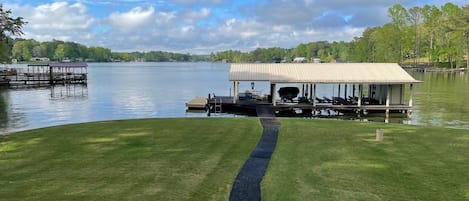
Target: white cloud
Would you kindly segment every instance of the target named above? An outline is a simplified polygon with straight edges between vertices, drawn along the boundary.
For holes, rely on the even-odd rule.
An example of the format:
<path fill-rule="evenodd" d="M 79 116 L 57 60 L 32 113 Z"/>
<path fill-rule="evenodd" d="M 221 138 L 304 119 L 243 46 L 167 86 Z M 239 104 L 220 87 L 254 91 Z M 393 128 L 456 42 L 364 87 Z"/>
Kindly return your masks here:
<path fill-rule="evenodd" d="M 223 3 L 223 0 L 173 0 L 173 2 L 180 4 L 190 5 L 197 4 L 219 4 Z"/>
<path fill-rule="evenodd" d="M 22 16 L 27 23 L 24 27 L 24 38 L 31 38 L 40 41 L 48 41 L 55 39 L 69 41 L 84 41 L 89 35 L 96 20 L 91 16 L 89 14 L 86 6 L 80 3 L 70 4 L 66 2 L 56 2 L 52 3 L 48 3 L 39 5 L 35 7 L 28 5 L 8 4 L 7 7 L 12 9 L 17 16 Z"/>
<path fill-rule="evenodd" d="M 188 12 L 184 14 L 184 21 L 187 23 L 192 24 L 197 21 L 205 18 L 209 17 L 211 13 L 211 10 L 207 8 L 203 8 L 198 11 L 193 10 L 189 10 Z"/>
<path fill-rule="evenodd" d="M 138 28 L 145 25 L 152 18 L 155 11 L 153 7 L 143 8 L 145 7 L 136 7 L 125 13 L 121 13 L 115 12 L 110 14 L 109 19 L 109 20 L 114 27 L 123 32 L 128 32 Z"/>
<path fill-rule="evenodd" d="M 386 0 L 330 0 L 326 1 L 310 0 L 231 1 L 213 0 L 183 0 L 161 1 L 139 0 L 118 0 L 114 1 L 100 0 L 75 0 L 82 3 L 71 3 L 67 1 L 50 3 L 4 4 L 5 8 L 11 8 L 15 15 L 24 17 L 29 23 L 25 27 L 25 38 L 31 38 L 43 41 L 55 39 L 79 42 L 86 45 L 103 46 L 116 51 L 146 51 L 155 50 L 198 53 L 207 53 L 229 49 L 246 51 L 250 51 L 258 47 L 280 47 L 289 48 L 294 47 L 301 43 L 323 40 L 336 41 L 351 41 L 353 37 L 360 36 L 366 27 L 379 26 L 388 22 L 387 9 L 397 2 Z M 399 2 L 407 7 L 422 5 L 422 1 L 412 0 L 404 0 Z M 447 1 L 438 0 L 432 3 L 438 6 Z M 456 5 L 466 5 L 462 0 L 455 0 Z"/>
<path fill-rule="evenodd" d="M 39 30 L 37 31 L 46 30 L 50 31 L 53 30 L 57 31 L 76 30 L 82 30 L 89 29 L 95 20 L 87 14 L 87 11 L 85 6 L 79 3 L 74 4 L 70 5 L 66 2 L 56 2 L 51 4 L 44 4 L 32 9 L 22 9 L 21 13 L 29 24 L 28 27 L 34 30 Z"/>
<path fill-rule="evenodd" d="M 160 26 L 167 25 L 171 25 L 174 20 L 176 20 L 176 13 L 174 12 L 159 12 L 155 14 L 155 20 L 156 24 Z"/>

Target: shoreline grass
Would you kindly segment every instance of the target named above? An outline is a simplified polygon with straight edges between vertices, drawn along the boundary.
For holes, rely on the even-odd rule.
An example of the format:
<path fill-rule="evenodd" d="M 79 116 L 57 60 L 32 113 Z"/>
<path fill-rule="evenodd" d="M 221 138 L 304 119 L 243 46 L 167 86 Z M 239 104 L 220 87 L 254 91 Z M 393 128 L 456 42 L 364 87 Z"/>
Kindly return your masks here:
<path fill-rule="evenodd" d="M 282 119 L 277 147 L 263 181 L 262 188 L 262 195 L 265 200 L 427 200 L 469 200 L 469 154 L 469 136 L 465 130 L 415 126 L 395 124 L 353 122 L 349 121 L 315 121 L 300 119 Z M 375 133 L 377 128 L 384 128 L 384 141 L 380 143 L 375 141 Z"/>
<path fill-rule="evenodd" d="M 227 200 L 232 182 L 260 136 L 261 128 L 258 120 L 253 118 L 231 119 L 206 119 L 157 119 L 102 122 L 61 126 L 26 131 L 0 137 L 0 200 Z"/>
<path fill-rule="evenodd" d="M 60 126 L 23 131 L 8 135 L 0 136 L 0 200 L 227 200 L 234 179 L 260 137 L 262 128 L 257 118 L 184 118 L 180 119 L 153 119 L 108 121 Z M 277 147 L 262 183 L 262 200 L 469 200 L 469 136 L 465 130 L 366 122 L 282 118 Z M 374 142 L 376 128 L 384 128 L 384 143 Z"/>

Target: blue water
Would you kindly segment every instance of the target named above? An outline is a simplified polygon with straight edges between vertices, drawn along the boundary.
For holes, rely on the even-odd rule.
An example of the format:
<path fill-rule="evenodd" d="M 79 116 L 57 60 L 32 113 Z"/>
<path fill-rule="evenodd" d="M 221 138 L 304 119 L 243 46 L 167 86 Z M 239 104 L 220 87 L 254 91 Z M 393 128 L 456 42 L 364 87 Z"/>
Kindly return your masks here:
<path fill-rule="evenodd" d="M 217 63 L 90 63 L 88 69 L 88 87 L 74 86 L 68 89 L 64 87 L 32 89 L 1 89 L 0 94 L 0 133 L 57 125 L 93 121 L 138 118 L 173 117 L 189 117 L 208 116 L 204 113 L 186 113 L 185 102 L 197 96 L 206 96 L 210 93 L 229 95 L 231 84 L 228 80 L 229 65 Z"/>
<path fill-rule="evenodd" d="M 206 117 L 207 113 L 199 112 L 186 112 L 185 103 L 196 96 L 202 96 L 206 97 L 209 93 L 219 95 L 230 95 L 234 84 L 228 81 L 229 64 L 215 63 L 89 63 L 88 72 L 88 87 L 74 86 L 68 89 L 64 87 L 32 89 L 0 89 L 0 134 L 16 131 L 64 124 L 108 120 L 142 118 L 191 117 Z M 469 120 L 467 98 L 448 89 L 456 89 L 460 92 L 469 90 L 469 74 L 450 76 L 443 74 L 416 74 L 417 79 L 422 79 L 424 83 L 415 87 L 414 116 L 411 120 L 397 118 L 390 120 L 393 122 L 469 129 Z M 322 85 L 317 88 L 317 96 L 332 96 L 335 92 L 334 85 Z M 255 90 L 262 94 L 269 94 L 269 83 L 255 83 Z M 240 84 L 240 91 L 251 89 L 250 82 Z M 384 121 L 384 116 L 377 117 L 367 117 L 361 120 L 371 120 Z M 232 114 L 219 114 L 214 117 L 232 117 Z M 23 64 L 11 67 L 25 67 Z M 442 104 L 450 100 L 452 104 Z"/>

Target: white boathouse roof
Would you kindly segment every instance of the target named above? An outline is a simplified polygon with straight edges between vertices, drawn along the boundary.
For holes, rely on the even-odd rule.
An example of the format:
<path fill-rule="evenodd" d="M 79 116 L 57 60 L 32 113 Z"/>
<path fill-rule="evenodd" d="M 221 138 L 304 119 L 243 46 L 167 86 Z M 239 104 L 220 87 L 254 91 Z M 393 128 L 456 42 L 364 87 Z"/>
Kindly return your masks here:
<path fill-rule="evenodd" d="M 349 83 L 390 84 L 421 83 L 410 75 L 396 63 L 285 63 L 236 63 L 231 65 L 229 79 L 231 81 L 268 81 L 272 83 Z"/>

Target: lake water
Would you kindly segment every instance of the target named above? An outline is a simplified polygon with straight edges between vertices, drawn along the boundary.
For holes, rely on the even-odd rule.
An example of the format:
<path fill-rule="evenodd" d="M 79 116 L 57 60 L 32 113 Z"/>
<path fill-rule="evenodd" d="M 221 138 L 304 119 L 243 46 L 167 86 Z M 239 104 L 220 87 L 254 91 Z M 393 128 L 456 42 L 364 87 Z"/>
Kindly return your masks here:
<path fill-rule="evenodd" d="M 206 97 L 209 93 L 219 95 L 231 95 L 232 82 L 228 82 L 229 64 L 213 63 L 90 63 L 88 69 L 88 87 L 73 86 L 68 89 L 64 87 L 25 89 L 0 89 L 0 134 L 21 130 L 73 123 L 107 120 L 139 118 L 186 117 L 206 117 L 207 113 L 196 113 L 186 112 L 185 103 L 196 96 L 202 96 Z M 415 87 L 414 114 L 411 120 L 395 118 L 390 122 L 400 122 L 414 124 L 469 129 L 469 74 L 427 73 L 417 73 L 414 77 L 425 82 Z M 268 83 L 256 83 L 255 89 L 267 94 L 269 88 Z M 318 88 L 318 96 L 328 93 L 333 86 L 325 85 Z M 384 121 L 384 115 L 376 117 L 364 117 L 368 120 Z M 240 90 L 251 89 L 250 83 L 242 83 Z M 227 114 L 219 114 L 214 117 L 230 117 L 235 115 Z M 20 65 L 12 67 L 25 67 Z"/>

